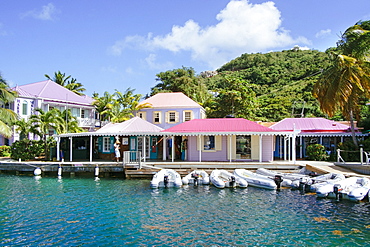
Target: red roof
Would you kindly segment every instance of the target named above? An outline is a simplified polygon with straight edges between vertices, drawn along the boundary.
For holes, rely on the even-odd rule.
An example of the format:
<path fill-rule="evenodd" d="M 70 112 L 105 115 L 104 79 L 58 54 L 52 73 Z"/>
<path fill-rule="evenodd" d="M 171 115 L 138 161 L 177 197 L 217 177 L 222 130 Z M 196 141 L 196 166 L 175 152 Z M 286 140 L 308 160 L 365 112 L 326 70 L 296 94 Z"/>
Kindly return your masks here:
<path fill-rule="evenodd" d="M 210 132 L 215 132 L 213 133 L 221 132 L 225 133 L 226 132 L 274 132 L 276 131 L 266 127 L 258 124 L 252 121 L 247 120 L 242 118 L 212 118 L 208 119 L 196 119 L 182 123 L 170 128 L 163 131 L 163 132 L 184 133 Z"/>
<path fill-rule="evenodd" d="M 349 126 L 330 120 L 323 118 L 286 118 L 275 124 L 270 127 L 273 128 L 271 129 L 284 131 L 289 130 L 293 130 L 293 128 L 297 130 L 301 130 L 303 132 L 341 132 L 349 130 Z"/>

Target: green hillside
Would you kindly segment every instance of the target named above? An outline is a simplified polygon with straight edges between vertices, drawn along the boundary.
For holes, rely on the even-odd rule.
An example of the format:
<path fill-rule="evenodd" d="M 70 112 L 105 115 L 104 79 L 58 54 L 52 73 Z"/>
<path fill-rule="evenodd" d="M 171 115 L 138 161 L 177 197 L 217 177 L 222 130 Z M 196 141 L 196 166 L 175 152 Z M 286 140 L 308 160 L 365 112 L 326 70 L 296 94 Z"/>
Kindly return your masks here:
<path fill-rule="evenodd" d="M 329 60 L 326 53 L 314 50 L 299 50 L 298 49 L 278 52 L 272 52 L 264 54 L 259 53 L 255 54 L 245 54 L 227 63 L 217 70 L 219 74 L 208 81 L 208 87 L 212 90 L 217 90 L 219 86 L 217 77 L 221 77 L 226 75 L 243 79 L 254 91 L 257 99 L 255 117 L 256 120 L 270 121 L 278 121 L 286 117 L 299 116 L 302 114 L 306 117 L 323 116 L 319 109 L 318 101 L 312 97 L 312 91 L 313 86 L 322 70 L 328 66 Z"/>

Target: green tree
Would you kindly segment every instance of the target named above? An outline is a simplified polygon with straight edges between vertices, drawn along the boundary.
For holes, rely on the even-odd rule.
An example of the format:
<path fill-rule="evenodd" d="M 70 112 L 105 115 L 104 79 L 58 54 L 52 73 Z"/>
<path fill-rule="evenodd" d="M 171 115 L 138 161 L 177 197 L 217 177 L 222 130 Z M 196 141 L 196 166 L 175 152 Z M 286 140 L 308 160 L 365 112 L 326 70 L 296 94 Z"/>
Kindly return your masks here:
<path fill-rule="evenodd" d="M 109 121 L 113 114 L 112 112 L 113 106 L 114 108 L 115 100 L 114 95 L 110 94 L 109 92 L 105 91 L 103 96 L 99 97 L 98 95 L 94 98 L 95 100 L 93 103 L 93 104 L 96 108 L 96 112 L 97 111 L 99 115 L 99 119 L 100 125 L 101 126 L 102 121 Z"/>
<path fill-rule="evenodd" d="M 2 77 L 0 73 L 0 127 L 0 134 L 8 138 L 12 136 L 13 132 L 11 126 L 17 119 L 17 114 L 13 111 L 5 106 L 11 102 L 14 101 L 17 95 L 17 93 L 13 91 L 10 90 L 6 82 Z"/>
<path fill-rule="evenodd" d="M 357 140 L 355 135 L 354 120 L 356 117 L 359 121 L 360 111 L 360 103 L 362 97 L 370 98 L 370 65 L 368 61 L 370 49 L 370 24 L 368 20 L 367 22 L 359 22 L 345 31 L 337 45 L 337 49 L 331 51 L 330 53 L 332 60 L 331 66 L 324 71 L 313 89 L 313 95 L 317 98 L 320 103 L 320 107 L 322 111 L 332 117 L 338 109 L 340 110 L 345 118 L 351 122 L 352 138 L 355 145 L 357 146 Z"/>
<path fill-rule="evenodd" d="M 62 86 L 75 93 L 79 95 L 84 95 L 83 92 L 86 91 L 86 90 L 81 83 L 77 82 L 77 80 L 76 79 L 71 77 L 71 75 L 67 76 L 59 71 L 54 73 L 54 77 L 52 79 L 50 75 L 45 74 L 45 77 L 48 79 L 53 81 Z"/>
<path fill-rule="evenodd" d="M 161 72 L 156 75 L 157 76 L 156 81 L 160 81 L 155 87 L 151 88 L 151 95 L 154 95 L 160 92 L 181 92 L 183 93 L 201 105 L 205 105 L 213 96 L 208 92 L 208 89 L 201 76 L 195 76 L 195 70 L 192 68 L 184 67 L 172 70 Z"/>
<path fill-rule="evenodd" d="M 66 133 L 78 133 L 83 131 L 83 130 L 79 125 L 76 117 L 72 116 L 71 110 L 69 109 L 67 109 L 63 111 L 62 112 L 58 110 L 57 109 L 57 113 L 60 117 L 62 121 L 62 125 L 64 125 L 64 127 L 60 128 L 60 130 L 61 132 L 57 134 Z"/>
<path fill-rule="evenodd" d="M 16 127 L 15 131 L 19 132 L 20 136 L 20 140 L 27 139 L 29 139 L 29 134 L 33 134 L 42 137 L 41 133 L 39 131 L 39 125 L 34 123 L 33 122 L 29 120 L 27 122 L 27 120 L 23 118 L 21 119 L 16 121 L 14 124 Z"/>
<path fill-rule="evenodd" d="M 230 76 L 224 76 L 224 79 L 220 85 L 217 93 L 219 94 L 215 97 L 214 102 L 208 114 L 210 118 L 211 117 L 224 117 L 228 115 L 233 115 L 234 117 L 243 118 L 254 120 L 256 116 L 255 114 L 257 107 L 256 95 L 253 89 L 253 85 L 249 84 L 248 82 L 236 77 Z"/>
<path fill-rule="evenodd" d="M 128 120 L 134 116 L 134 112 L 144 108 L 146 108 L 150 107 L 150 105 L 144 104 L 139 104 L 142 97 L 142 95 L 140 94 L 134 94 L 135 89 L 128 88 L 124 93 L 120 92 L 117 89 L 114 94 L 115 98 L 115 102 L 112 111 L 112 116 L 111 121 L 114 122 L 122 122 Z"/>
<path fill-rule="evenodd" d="M 41 109 L 35 109 L 36 113 L 37 114 L 31 116 L 30 119 L 31 123 L 38 126 L 39 131 L 43 140 L 46 141 L 48 135 L 49 137 L 51 131 L 55 130 L 54 131 L 59 134 L 61 133 L 65 133 L 66 126 L 64 124 L 64 120 L 61 116 L 61 114 L 59 110 L 55 108 L 52 109 L 46 112 Z"/>

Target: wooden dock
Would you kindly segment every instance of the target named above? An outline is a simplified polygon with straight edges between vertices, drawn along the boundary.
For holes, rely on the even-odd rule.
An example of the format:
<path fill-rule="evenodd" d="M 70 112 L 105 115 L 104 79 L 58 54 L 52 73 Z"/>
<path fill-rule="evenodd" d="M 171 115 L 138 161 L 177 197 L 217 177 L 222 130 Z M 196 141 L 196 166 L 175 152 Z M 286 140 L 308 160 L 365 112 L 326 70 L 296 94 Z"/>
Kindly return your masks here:
<path fill-rule="evenodd" d="M 245 169 L 254 171 L 260 168 L 264 168 L 272 170 L 278 170 L 282 172 L 295 172 L 304 167 L 311 171 L 321 174 L 330 173 L 341 173 L 348 177 L 351 176 L 361 176 L 370 177 L 370 176 L 359 173 L 342 166 L 338 166 L 331 162 L 298 161 L 294 164 L 287 161 L 265 162 L 182 162 L 145 162 L 141 164 L 141 170 L 138 164 L 130 164 L 126 166 L 122 163 L 102 161 L 100 162 L 54 162 L 32 161 L 19 162 L 19 161 L 0 159 L 0 173 L 27 174 L 32 174 L 36 168 L 40 168 L 45 176 L 57 176 L 58 168 L 62 167 L 63 176 L 78 176 L 91 177 L 96 176 L 96 168 L 98 168 L 98 177 L 122 177 L 130 179 L 151 179 L 154 174 L 160 169 L 166 168 L 176 170 L 182 177 L 196 169 L 204 170 L 210 174 L 215 169 L 224 169 L 230 171 L 237 169 Z"/>

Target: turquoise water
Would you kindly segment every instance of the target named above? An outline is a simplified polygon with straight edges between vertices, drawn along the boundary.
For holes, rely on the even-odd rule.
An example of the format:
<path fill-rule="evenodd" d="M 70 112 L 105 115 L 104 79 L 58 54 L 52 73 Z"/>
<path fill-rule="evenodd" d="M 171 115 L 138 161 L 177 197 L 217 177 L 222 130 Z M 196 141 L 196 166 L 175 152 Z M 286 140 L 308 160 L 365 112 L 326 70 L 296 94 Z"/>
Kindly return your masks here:
<path fill-rule="evenodd" d="M 332 200 L 318 199 L 313 195 L 303 195 L 298 191 L 286 190 L 272 191 L 250 187 L 245 189 L 218 189 L 211 186 L 207 186 L 160 189 L 149 189 L 150 180 L 101 179 L 95 182 L 93 178 L 42 178 L 38 180 L 33 177 L 21 176 L 0 175 L 0 246 L 7 246 L 192 246 L 364 246 L 370 239 L 370 203 L 337 202 Z"/>

